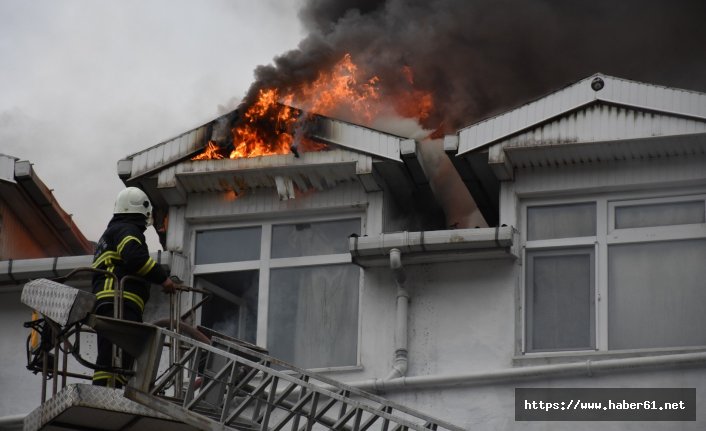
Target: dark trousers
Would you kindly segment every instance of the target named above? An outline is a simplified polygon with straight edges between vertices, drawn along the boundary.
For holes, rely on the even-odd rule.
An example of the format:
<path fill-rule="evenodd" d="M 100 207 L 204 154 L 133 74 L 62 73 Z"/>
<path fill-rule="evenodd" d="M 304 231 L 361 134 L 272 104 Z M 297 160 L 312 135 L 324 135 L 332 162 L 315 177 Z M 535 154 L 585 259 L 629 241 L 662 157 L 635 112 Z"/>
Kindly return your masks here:
<path fill-rule="evenodd" d="M 92 384 L 94 385 L 120 388 L 127 383 L 127 377 L 122 375 L 106 371 L 94 371 Z M 98 352 L 96 364 L 100 366 L 110 367 L 112 363 L 113 344 L 106 338 L 97 333 L 97 342 Z M 135 307 L 129 305 L 129 301 L 125 301 L 123 309 L 123 320 L 142 322 L 142 313 Z M 99 303 L 95 311 L 95 314 L 108 317 L 113 317 L 113 302 Z M 133 364 L 134 360 L 130 355 L 123 351 L 122 353 L 121 364 L 118 364 L 121 369 L 131 369 Z"/>

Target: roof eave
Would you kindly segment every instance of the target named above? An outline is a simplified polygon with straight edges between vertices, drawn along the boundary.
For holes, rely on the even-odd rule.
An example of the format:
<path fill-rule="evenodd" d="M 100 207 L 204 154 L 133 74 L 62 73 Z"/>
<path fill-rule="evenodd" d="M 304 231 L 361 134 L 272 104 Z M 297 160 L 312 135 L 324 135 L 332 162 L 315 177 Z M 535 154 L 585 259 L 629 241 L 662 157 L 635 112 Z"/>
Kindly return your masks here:
<path fill-rule="evenodd" d="M 511 110 L 479 122 L 458 131 L 459 141 L 458 155 L 486 148 L 512 136 L 554 120 L 559 117 L 597 103 L 604 103 L 639 110 L 698 120 L 706 120 L 706 94 L 693 91 L 642 83 L 600 74 L 596 74 L 535 100 L 531 101 Z M 595 80 L 602 80 L 602 87 L 598 88 L 592 85 Z"/>

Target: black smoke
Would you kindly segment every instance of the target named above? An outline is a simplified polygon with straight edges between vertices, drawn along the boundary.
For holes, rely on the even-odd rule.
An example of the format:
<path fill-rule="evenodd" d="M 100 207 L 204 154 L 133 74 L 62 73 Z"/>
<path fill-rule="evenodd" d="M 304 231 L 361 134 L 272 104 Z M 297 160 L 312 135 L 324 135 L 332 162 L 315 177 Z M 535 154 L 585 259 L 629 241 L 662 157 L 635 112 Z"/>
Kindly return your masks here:
<path fill-rule="evenodd" d="M 447 133 L 598 72 L 634 80 L 706 92 L 706 0 L 354 0 L 307 0 L 300 12 L 300 18 L 309 32 L 296 49 L 276 57 L 271 65 L 258 67 L 255 72 L 256 79 L 243 103 L 248 104 L 261 87 L 274 87 L 287 91 L 316 78 L 319 71 L 328 68 L 348 52 L 356 63 L 381 78 L 380 89 L 383 95 L 393 98 L 408 85 L 400 74 L 402 66 L 410 66 L 414 72 L 414 88 L 433 93 L 436 110 L 422 125 L 432 129 L 442 125 Z"/>

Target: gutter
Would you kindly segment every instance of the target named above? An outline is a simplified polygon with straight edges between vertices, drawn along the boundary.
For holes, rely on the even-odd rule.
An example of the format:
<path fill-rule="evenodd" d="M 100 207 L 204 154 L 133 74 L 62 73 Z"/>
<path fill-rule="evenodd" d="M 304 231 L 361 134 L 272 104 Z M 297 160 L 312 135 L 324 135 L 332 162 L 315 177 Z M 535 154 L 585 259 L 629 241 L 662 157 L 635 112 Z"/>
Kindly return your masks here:
<path fill-rule="evenodd" d="M 348 385 L 362 390 L 380 392 L 378 393 L 446 387 L 466 387 L 497 384 L 505 384 L 544 379 L 551 379 L 581 377 L 593 377 L 598 375 L 622 372 L 636 372 L 648 370 L 694 367 L 706 367 L 706 352 L 691 353 L 634 358 L 610 359 L 596 361 L 588 360 L 577 363 L 522 367 L 475 373 L 402 377 L 394 378 L 389 380 L 381 379 L 372 379 L 345 383 Z"/>
<path fill-rule="evenodd" d="M 364 267 L 380 267 L 388 265 L 391 250 L 396 249 L 405 254 L 405 263 L 410 264 L 416 264 L 448 262 L 497 258 L 506 258 L 515 259 L 519 257 L 516 237 L 518 233 L 511 225 L 491 228 L 459 229 L 451 230 L 386 233 L 374 236 L 350 237 L 349 242 L 349 249 L 354 263 Z"/>
<path fill-rule="evenodd" d="M 93 260 L 93 255 L 85 255 L 81 256 L 68 256 L 33 259 L 21 259 L 0 261 L 0 289 L 8 292 L 7 286 L 18 286 L 18 289 L 27 282 L 33 279 L 42 278 L 52 279 L 64 276 L 76 268 L 90 267 Z M 155 261 L 180 278 L 185 278 L 187 266 L 186 258 L 179 253 L 158 251 L 149 254 Z M 84 274 L 81 278 L 91 278 Z"/>

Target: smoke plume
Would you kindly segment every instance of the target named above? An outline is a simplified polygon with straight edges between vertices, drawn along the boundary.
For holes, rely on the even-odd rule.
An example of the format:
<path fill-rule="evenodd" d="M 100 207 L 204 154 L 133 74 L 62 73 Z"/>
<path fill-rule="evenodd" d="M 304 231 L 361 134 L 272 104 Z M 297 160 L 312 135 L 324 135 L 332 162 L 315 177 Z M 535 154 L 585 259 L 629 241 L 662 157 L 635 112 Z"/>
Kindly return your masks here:
<path fill-rule="evenodd" d="M 271 65 L 257 67 L 255 81 L 243 103 L 251 102 L 259 89 L 273 87 L 287 91 L 314 80 L 320 70 L 325 70 L 349 52 L 355 62 L 372 75 L 377 75 L 382 96 L 399 105 L 400 95 L 410 94 L 410 87 L 433 94 L 434 110 L 420 122 L 427 129 L 440 129 L 447 133 L 598 72 L 645 82 L 706 91 L 706 57 L 702 54 L 706 41 L 706 2 L 702 0 L 535 0 L 307 0 L 299 15 L 309 33 L 295 49 L 276 57 Z M 413 85 L 400 75 L 405 66 L 414 71 Z"/>
<path fill-rule="evenodd" d="M 243 102 L 247 106 L 255 101 L 260 89 L 277 88 L 281 94 L 293 93 L 312 82 L 348 53 L 366 79 L 375 76 L 384 111 L 366 125 L 385 131 L 410 136 L 420 142 L 420 160 L 435 196 L 445 214 L 447 226 L 471 227 L 485 224 L 475 204 L 443 151 L 437 138 L 599 72 L 634 80 L 706 92 L 706 57 L 703 52 L 706 41 L 706 0 L 306 0 L 298 15 L 308 32 L 297 48 L 274 58 L 273 63 L 255 69 L 255 81 Z M 323 114 L 354 122 L 342 112 L 328 112 Z"/>

